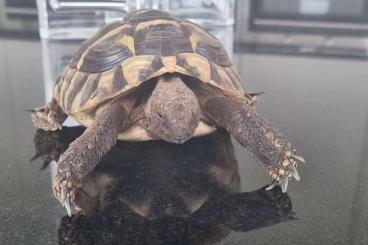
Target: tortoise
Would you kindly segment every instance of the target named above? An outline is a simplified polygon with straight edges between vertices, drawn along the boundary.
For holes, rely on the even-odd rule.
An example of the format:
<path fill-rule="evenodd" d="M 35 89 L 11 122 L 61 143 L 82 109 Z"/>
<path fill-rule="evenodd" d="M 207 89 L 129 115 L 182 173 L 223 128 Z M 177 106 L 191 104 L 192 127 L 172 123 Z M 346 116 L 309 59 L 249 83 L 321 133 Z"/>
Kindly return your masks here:
<path fill-rule="evenodd" d="M 71 116 L 88 129 L 73 142 L 59 159 L 55 178 L 54 191 L 56 197 L 66 208 L 69 214 L 73 203 L 76 188 L 80 185 L 81 179 L 95 167 L 118 139 L 130 141 L 163 140 L 177 144 L 183 144 L 192 137 L 205 135 L 213 132 L 218 128 L 225 128 L 240 144 L 248 149 L 255 155 L 256 159 L 267 167 L 272 180 L 269 189 L 279 184 L 286 193 L 289 179 L 293 176 L 298 180 L 297 163 L 304 161 L 284 135 L 269 122 L 255 111 L 255 95 L 245 91 L 238 73 L 221 43 L 213 36 L 192 22 L 175 18 L 167 12 L 156 10 L 139 10 L 128 13 L 123 20 L 108 24 L 92 37 L 83 42 L 74 56 L 58 78 L 54 87 L 53 98 L 46 106 L 32 110 L 32 120 L 36 127 L 46 130 L 59 130 L 67 116 Z"/>

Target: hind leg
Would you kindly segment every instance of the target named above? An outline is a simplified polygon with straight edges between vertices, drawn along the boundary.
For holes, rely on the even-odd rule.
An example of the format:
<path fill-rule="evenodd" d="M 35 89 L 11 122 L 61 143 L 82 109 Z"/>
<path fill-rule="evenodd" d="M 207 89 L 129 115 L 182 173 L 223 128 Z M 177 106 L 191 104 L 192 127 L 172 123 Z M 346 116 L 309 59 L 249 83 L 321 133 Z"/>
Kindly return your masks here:
<path fill-rule="evenodd" d="M 61 129 L 62 125 L 62 124 L 67 117 L 67 114 L 63 112 L 63 111 L 60 107 L 57 101 L 53 98 L 47 105 L 43 107 L 37 108 L 31 110 L 31 117 L 32 121 L 37 128 L 39 128 L 43 129 L 47 131 L 54 131 L 58 129 Z"/>

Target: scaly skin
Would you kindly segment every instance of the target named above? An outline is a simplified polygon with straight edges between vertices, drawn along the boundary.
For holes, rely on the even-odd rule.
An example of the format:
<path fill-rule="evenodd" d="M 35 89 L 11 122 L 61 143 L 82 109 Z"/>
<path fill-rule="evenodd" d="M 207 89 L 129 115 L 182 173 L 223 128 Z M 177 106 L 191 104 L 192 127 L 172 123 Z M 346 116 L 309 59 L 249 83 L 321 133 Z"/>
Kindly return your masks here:
<path fill-rule="evenodd" d="M 60 156 L 56 173 L 54 187 L 54 191 L 56 198 L 66 207 L 69 217 L 71 214 L 71 207 L 75 206 L 74 202 L 76 190 L 80 185 L 82 178 L 95 168 L 105 154 L 115 145 L 118 134 L 123 128 L 126 113 L 124 108 L 119 104 L 110 104 L 105 107 L 100 108 L 96 113 L 95 119 L 92 125 L 86 129 L 84 133 L 68 146 L 70 147 Z"/>
<path fill-rule="evenodd" d="M 269 169 L 268 173 L 271 177 L 273 181 L 269 189 L 274 187 L 275 185 L 280 184 L 283 192 L 287 192 L 288 181 L 289 177 L 293 177 L 298 180 L 300 179 L 299 175 L 296 170 L 297 165 L 297 161 L 304 162 L 304 159 L 300 156 L 296 155 L 296 151 L 286 137 L 280 133 L 278 129 L 274 128 L 270 123 L 256 112 L 254 107 L 245 100 L 237 100 L 227 97 L 213 97 L 208 99 L 204 106 L 204 111 L 206 111 L 211 119 L 220 126 L 226 128 L 231 135 L 242 145 L 251 151 L 255 155 L 256 159 L 265 165 Z"/>
<path fill-rule="evenodd" d="M 63 111 L 60 107 L 55 99 L 53 98 L 46 106 L 30 110 L 31 114 L 31 118 L 34 124 L 37 128 L 39 128 L 43 129 L 47 131 L 54 131 L 62 128 L 62 124 L 67 117 L 67 114 L 63 112 Z"/>

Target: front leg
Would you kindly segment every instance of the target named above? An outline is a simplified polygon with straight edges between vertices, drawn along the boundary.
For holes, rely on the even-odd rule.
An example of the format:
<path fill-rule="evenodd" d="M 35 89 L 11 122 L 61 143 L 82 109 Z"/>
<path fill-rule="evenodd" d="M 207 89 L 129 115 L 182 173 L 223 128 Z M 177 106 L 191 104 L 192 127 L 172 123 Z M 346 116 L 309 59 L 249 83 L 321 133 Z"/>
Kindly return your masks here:
<path fill-rule="evenodd" d="M 86 129 L 84 133 L 68 146 L 70 147 L 60 156 L 54 184 L 54 192 L 56 197 L 65 207 L 70 217 L 71 214 L 71 205 L 75 205 L 74 202 L 76 188 L 80 186 L 81 179 L 91 171 L 99 163 L 102 158 L 111 148 L 116 142 L 119 133 L 123 128 L 127 113 L 125 109 L 119 104 L 111 104 L 99 109 L 96 113 L 95 119 L 92 125 Z"/>
<path fill-rule="evenodd" d="M 257 114 L 254 108 L 245 100 L 238 100 L 227 97 L 214 97 L 207 100 L 204 105 L 204 109 L 212 120 L 220 126 L 226 128 L 231 135 L 242 145 L 250 150 L 256 157 L 262 163 L 269 169 L 268 173 L 271 177 L 273 181 L 269 189 L 280 183 L 283 192 L 287 192 L 288 178 L 292 176 L 299 181 L 300 177 L 296 169 L 298 161 L 305 162 L 301 156 L 297 155 L 295 150 L 284 135 L 281 134 L 278 129 L 274 128 L 266 119 Z"/>

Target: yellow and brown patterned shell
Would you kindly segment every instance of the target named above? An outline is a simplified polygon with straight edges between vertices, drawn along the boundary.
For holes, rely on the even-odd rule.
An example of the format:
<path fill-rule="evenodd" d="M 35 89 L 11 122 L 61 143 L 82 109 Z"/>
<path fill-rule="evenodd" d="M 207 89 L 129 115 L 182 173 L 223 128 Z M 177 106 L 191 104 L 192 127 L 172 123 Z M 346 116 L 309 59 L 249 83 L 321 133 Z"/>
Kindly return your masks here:
<path fill-rule="evenodd" d="M 190 22 L 176 19 L 166 12 L 155 10 L 139 10 L 129 14 L 120 22 L 114 22 L 104 27 L 94 36 L 83 43 L 69 64 L 62 73 L 54 89 L 54 96 L 67 114 L 75 114 L 93 109 L 100 104 L 139 86 L 142 82 L 165 73 L 171 73 L 175 72 L 195 77 L 201 81 L 212 85 L 235 97 L 244 97 L 244 91 L 238 75 L 224 48 L 217 39 L 196 25 Z"/>

